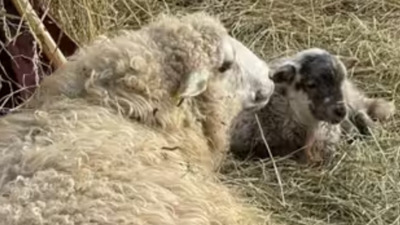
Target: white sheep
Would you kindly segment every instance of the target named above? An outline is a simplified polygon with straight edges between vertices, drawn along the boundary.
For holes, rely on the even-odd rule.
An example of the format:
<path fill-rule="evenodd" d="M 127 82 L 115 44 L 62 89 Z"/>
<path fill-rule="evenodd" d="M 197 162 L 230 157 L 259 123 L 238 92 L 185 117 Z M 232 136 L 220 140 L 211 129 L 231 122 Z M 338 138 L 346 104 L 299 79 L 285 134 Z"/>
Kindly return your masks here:
<path fill-rule="evenodd" d="M 367 98 L 347 77 L 346 65 L 337 57 L 322 49 L 316 48 L 310 48 L 302 51 L 291 57 L 278 59 L 271 63 L 272 78 L 275 83 L 275 91 L 269 103 L 257 113 L 268 145 L 273 155 L 283 156 L 291 154 L 301 162 L 318 163 L 328 158 L 334 147 L 334 143 L 338 142 L 343 131 L 349 131 L 354 126 L 361 131 L 366 130 L 373 125 L 373 119 L 388 119 L 394 112 L 394 104 L 381 99 Z M 259 126 L 252 112 L 242 112 L 235 120 L 232 127 L 231 149 L 233 153 L 241 158 L 246 157 L 264 158 L 269 157 L 268 150 L 260 135 Z M 348 66 L 354 65 L 354 61 L 349 61 Z"/>
<path fill-rule="evenodd" d="M 267 219 L 265 214 L 243 202 L 236 192 L 224 186 L 216 177 L 215 171 L 228 148 L 229 128 L 232 118 L 242 109 L 251 110 L 265 106 L 275 86 L 268 77 L 269 69 L 267 65 L 239 42 L 230 36 L 218 20 L 201 12 L 177 18 L 165 16 L 137 31 L 124 31 L 110 38 L 104 37 L 84 48 L 52 76 L 45 78 L 31 100 L 19 110 L 0 119 L 0 224 L 8 225 L 63 224 L 208 224 L 265 224 Z"/>

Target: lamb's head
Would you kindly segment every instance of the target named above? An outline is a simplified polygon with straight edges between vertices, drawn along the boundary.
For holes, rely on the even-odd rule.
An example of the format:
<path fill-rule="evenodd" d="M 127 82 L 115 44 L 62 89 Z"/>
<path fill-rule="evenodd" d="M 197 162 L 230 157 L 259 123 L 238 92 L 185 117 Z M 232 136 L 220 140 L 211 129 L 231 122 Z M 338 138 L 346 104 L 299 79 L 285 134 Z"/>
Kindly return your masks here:
<path fill-rule="evenodd" d="M 293 56 L 278 63 L 272 75 L 274 82 L 285 90 L 287 96 L 290 100 L 293 110 L 297 110 L 297 114 L 304 120 L 325 121 L 334 124 L 341 122 L 346 117 L 347 111 L 344 100 L 342 86 L 347 73 L 344 65 L 338 57 L 330 54 L 325 50 L 317 48 L 311 48 L 300 52 Z"/>

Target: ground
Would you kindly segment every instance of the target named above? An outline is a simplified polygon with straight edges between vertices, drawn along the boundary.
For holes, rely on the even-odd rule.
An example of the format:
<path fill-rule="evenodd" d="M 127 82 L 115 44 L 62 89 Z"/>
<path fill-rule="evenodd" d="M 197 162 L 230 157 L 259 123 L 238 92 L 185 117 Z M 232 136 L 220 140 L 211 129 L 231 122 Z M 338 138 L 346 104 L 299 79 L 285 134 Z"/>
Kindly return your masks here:
<path fill-rule="evenodd" d="M 109 1 L 87 0 L 72 0 L 68 1 L 48 0 L 53 13 L 71 36 L 81 44 L 91 41 L 96 35 L 122 28 L 138 28 L 161 12 L 168 13 L 191 12 L 202 10 L 218 15 L 229 29 L 232 35 L 242 41 L 261 57 L 268 61 L 274 58 L 294 53 L 305 48 L 320 47 L 344 56 L 355 57 L 360 61 L 349 74 L 359 87 L 363 88 L 371 96 L 378 96 L 394 101 L 399 109 L 400 89 L 400 0 L 240 0 L 119 0 Z M 373 137 L 350 144 L 343 142 L 337 151 L 333 165 L 328 168 L 319 169 L 302 167 L 284 159 L 277 159 L 278 171 L 275 171 L 270 161 L 250 162 L 239 162 L 229 159 L 226 164 L 222 178 L 227 184 L 240 189 L 252 203 L 272 212 L 272 217 L 290 224 L 368 224 L 373 225 L 400 224 L 400 171 L 399 167 L 400 151 L 400 118 L 397 114 L 393 119 L 374 131 Z M 277 173 L 281 182 L 278 182 Z"/>

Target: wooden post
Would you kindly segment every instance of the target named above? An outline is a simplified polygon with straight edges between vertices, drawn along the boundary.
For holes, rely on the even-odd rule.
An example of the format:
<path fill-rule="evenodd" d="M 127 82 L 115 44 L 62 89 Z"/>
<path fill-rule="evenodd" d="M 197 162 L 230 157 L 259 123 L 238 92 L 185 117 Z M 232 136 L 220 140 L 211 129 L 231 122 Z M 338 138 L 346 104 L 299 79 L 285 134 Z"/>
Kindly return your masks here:
<path fill-rule="evenodd" d="M 22 17 L 24 17 L 28 23 L 29 28 L 31 29 L 32 33 L 36 40 L 40 45 L 44 53 L 48 58 L 50 62 L 54 63 L 55 69 L 60 67 L 67 61 L 66 59 L 49 33 L 38 16 L 35 12 L 31 4 L 26 0 L 12 0 L 14 5 Z"/>

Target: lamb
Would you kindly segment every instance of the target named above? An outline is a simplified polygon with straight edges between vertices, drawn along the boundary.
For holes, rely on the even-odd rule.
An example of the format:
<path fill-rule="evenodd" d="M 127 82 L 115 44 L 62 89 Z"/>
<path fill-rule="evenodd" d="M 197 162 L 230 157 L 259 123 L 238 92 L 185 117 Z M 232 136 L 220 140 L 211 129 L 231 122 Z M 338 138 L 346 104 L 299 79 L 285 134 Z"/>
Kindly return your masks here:
<path fill-rule="evenodd" d="M 327 163 L 334 149 L 334 144 L 338 142 L 342 134 L 357 129 L 363 133 L 375 124 L 373 120 L 386 120 L 393 114 L 395 109 L 393 103 L 380 99 L 369 98 L 357 88 L 347 77 L 346 66 L 340 57 L 332 55 L 328 51 L 318 48 L 310 48 L 302 51 L 289 58 L 281 58 L 271 63 L 272 77 L 276 85 L 274 93 L 269 103 L 257 113 L 268 145 L 273 155 L 280 156 L 292 155 L 298 162 L 314 164 Z M 231 144 L 231 151 L 239 158 L 249 157 L 255 159 L 269 157 L 268 151 L 261 137 L 258 124 L 253 112 L 242 112 L 237 117 L 232 125 Z M 347 67 L 351 67 L 355 61 L 349 61 Z"/>
<path fill-rule="evenodd" d="M 61 68 L 52 75 L 44 79 L 32 98 L 18 110 L 0 119 L 0 224 L 14 225 L 35 224 L 183 224 L 266 224 L 269 220 L 266 213 L 246 204 L 238 193 L 222 184 L 217 178 L 216 169 L 229 147 L 229 127 L 234 116 L 242 109 L 253 111 L 266 105 L 274 89 L 274 83 L 268 78 L 269 67 L 241 43 L 228 35 L 227 31 L 218 19 L 203 13 L 195 13 L 179 17 L 163 16 L 137 31 L 127 31 L 101 38 L 78 52 Z"/>

